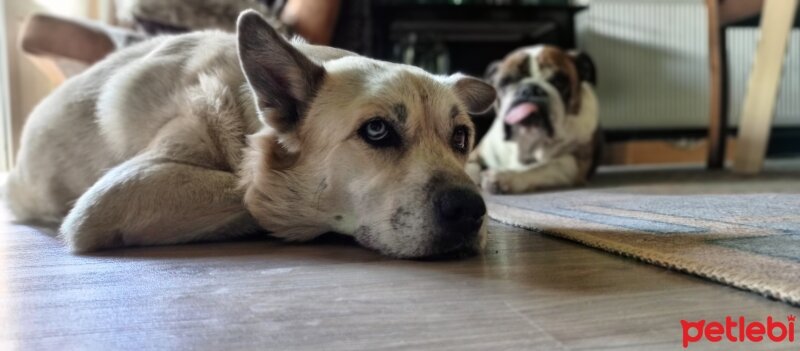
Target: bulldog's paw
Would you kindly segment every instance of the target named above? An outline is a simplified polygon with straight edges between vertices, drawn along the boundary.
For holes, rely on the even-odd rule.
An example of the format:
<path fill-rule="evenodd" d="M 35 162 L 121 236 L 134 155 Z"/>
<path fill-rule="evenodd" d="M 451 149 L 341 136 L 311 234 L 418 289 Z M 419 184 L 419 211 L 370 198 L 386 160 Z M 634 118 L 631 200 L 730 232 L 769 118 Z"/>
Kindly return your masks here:
<path fill-rule="evenodd" d="M 485 191 L 492 194 L 511 194 L 516 192 L 514 181 L 515 179 L 515 174 L 508 172 L 503 172 L 488 170 L 481 173 L 481 188 Z"/>

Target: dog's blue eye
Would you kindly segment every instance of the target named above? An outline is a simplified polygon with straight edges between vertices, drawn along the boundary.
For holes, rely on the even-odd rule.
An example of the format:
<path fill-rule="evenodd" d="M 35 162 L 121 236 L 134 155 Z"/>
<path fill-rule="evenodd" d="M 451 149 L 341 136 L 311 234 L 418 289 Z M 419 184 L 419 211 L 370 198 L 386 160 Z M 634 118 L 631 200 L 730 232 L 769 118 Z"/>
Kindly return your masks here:
<path fill-rule="evenodd" d="M 400 143 L 400 139 L 390 123 L 379 117 L 377 117 L 368 121 L 359 129 L 358 133 L 366 142 L 374 147 L 378 148 L 398 146 Z"/>
<path fill-rule="evenodd" d="M 389 128 L 385 122 L 380 120 L 374 120 L 369 122 L 368 121 L 366 128 L 366 132 L 367 136 L 370 140 L 377 141 L 381 140 L 387 137 L 389 132 Z"/>

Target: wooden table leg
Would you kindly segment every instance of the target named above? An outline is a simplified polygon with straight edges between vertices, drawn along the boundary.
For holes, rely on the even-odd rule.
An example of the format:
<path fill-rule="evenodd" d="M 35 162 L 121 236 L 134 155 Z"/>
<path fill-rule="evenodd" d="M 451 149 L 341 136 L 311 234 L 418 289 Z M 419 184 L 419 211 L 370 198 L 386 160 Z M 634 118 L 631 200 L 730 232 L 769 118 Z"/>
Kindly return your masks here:
<path fill-rule="evenodd" d="M 718 0 L 706 0 L 708 19 L 708 39 L 710 74 L 710 94 L 708 144 L 708 151 L 707 168 L 712 169 L 719 169 L 723 168 L 725 160 L 726 133 L 728 125 L 727 54 L 725 28 L 720 21 L 720 12 Z"/>
<path fill-rule="evenodd" d="M 766 153 L 780 82 L 788 41 L 799 0 L 764 1 L 760 30 L 760 39 L 748 84 L 740 124 L 733 170 L 737 173 L 746 174 L 756 174 L 761 171 Z"/>

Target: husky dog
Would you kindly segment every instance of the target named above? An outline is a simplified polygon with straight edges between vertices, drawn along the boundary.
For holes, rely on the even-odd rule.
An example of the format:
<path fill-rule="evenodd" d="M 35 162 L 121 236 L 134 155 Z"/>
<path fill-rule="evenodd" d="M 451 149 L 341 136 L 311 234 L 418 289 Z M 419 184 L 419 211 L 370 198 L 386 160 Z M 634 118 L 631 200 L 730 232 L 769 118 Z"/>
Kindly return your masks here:
<path fill-rule="evenodd" d="M 236 35 L 213 31 L 155 38 L 119 51 L 58 88 L 33 111 L 24 130 L 16 168 L 10 173 L 8 194 L 10 205 L 19 220 L 60 222 L 59 233 L 76 253 L 123 246 L 172 244 L 204 240 L 219 240 L 263 230 L 288 241 L 306 241 L 330 231 L 353 236 L 359 243 L 389 256 L 409 258 L 476 251 L 486 234 L 486 209 L 478 189 L 463 170 L 474 143 L 474 129 L 468 114 L 487 111 L 497 97 L 493 86 L 464 75 L 436 76 L 410 66 L 372 60 L 346 51 L 284 40 L 257 12 L 247 11 L 239 16 Z"/>
<path fill-rule="evenodd" d="M 532 46 L 518 49 L 490 67 L 487 72 L 488 79 L 498 88 L 497 115 L 488 133 L 476 148 L 469 167 L 471 176 L 488 192 L 509 194 L 530 192 L 544 189 L 577 185 L 585 183 L 595 171 L 601 154 L 602 134 L 599 125 L 599 106 L 593 87 L 596 83 L 595 67 L 588 55 L 581 53 L 571 53 L 552 46 Z"/>

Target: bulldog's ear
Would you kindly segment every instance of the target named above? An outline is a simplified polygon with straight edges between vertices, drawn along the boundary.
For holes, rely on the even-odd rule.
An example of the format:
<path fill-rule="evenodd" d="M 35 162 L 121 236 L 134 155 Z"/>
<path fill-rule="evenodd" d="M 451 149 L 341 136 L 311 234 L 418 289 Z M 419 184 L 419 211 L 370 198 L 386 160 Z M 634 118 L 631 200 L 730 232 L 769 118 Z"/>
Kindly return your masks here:
<path fill-rule="evenodd" d="M 495 74 L 496 75 L 502 62 L 501 60 L 495 60 L 488 65 L 483 77 L 486 81 L 494 83 Z"/>
<path fill-rule="evenodd" d="M 464 104 L 470 114 L 481 114 L 489 110 L 493 105 L 496 99 L 497 95 L 496 91 L 493 86 L 479 79 L 463 75 L 457 73 L 449 77 L 453 85 L 455 92 L 458 97 Z"/>
<path fill-rule="evenodd" d="M 580 80 L 588 82 L 596 86 L 597 84 L 597 78 L 596 67 L 593 61 L 589 55 L 583 52 L 576 51 L 572 51 L 569 53 L 573 61 L 575 66 L 577 70 Z"/>
<path fill-rule="evenodd" d="M 325 69 L 312 61 L 292 45 L 271 27 L 259 13 L 253 10 L 248 10 L 241 13 L 237 22 L 238 51 L 241 67 L 256 98 L 260 115 L 266 118 L 265 122 L 280 133 L 287 133 L 293 131 L 306 112 L 308 107 L 325 75 Z"/>

